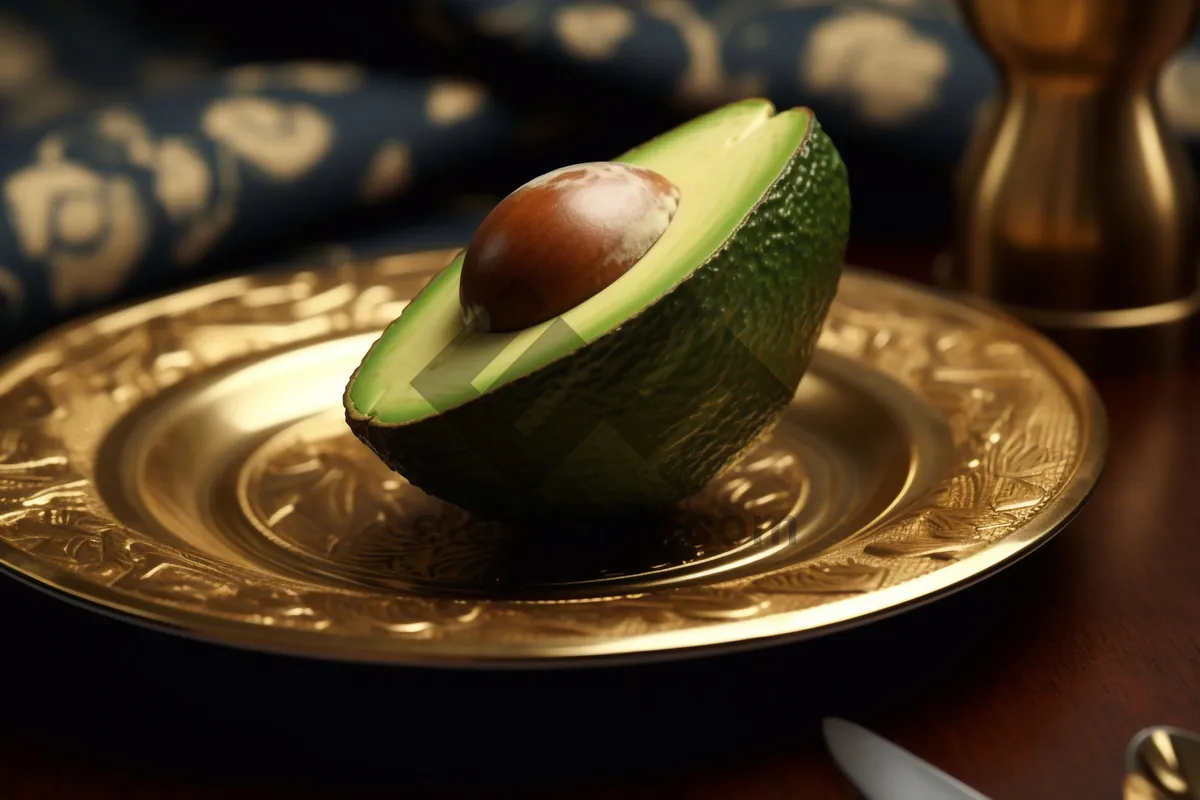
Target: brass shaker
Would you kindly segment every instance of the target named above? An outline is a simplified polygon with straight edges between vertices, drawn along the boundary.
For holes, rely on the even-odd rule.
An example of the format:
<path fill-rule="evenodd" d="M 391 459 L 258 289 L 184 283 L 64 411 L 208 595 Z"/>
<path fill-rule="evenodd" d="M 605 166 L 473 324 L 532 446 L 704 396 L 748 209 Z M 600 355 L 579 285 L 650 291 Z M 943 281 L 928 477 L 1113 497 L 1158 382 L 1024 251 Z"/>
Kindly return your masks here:
<path fill-rule="evenodd" d="M 954 241 L 944 278 L 954 287 L 985 297 L 1039 328 L 1067 330 L 1139 328 L 1186 320 L 1197 308 L 1196 198 L 1193 175 L 1182 146 L 1165 124 L 1155 95 L 1162 64 L 1185 42 L 1196 22 L 1196 0 L 959 0 L 969 26 L 1002 70 L 1001 89 L 988 122 L 979 127 L 963 159 L 958 176 Z"/>

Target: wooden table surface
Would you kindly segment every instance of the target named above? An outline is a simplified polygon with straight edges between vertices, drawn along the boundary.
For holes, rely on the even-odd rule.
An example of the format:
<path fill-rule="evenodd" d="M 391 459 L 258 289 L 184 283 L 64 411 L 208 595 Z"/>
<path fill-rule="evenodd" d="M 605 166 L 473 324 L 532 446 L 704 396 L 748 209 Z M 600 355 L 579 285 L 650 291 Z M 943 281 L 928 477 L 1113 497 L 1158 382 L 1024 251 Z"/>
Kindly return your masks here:
<path fill-rule="evenodd" d="M 855 631 L 765 652 L 668 665 L 552 673 L 455 673 L 341 666 L 236 652 L 164 636 L 91 615 L 10 581 L 0 581 L 5 631 L 0 643 L 0 798 L 219 798 L 425 796 L 411 787 L 429 787 L 428 797 L 496 796 L 503 785 L 521 797 L 851 798 L 857 796 L 832 766 L 818 738 L 821 716 L 835 714 L 862 722 L 993 798 L 1118 798 L 1125 744 L 1141 727 L 1164 722 L 1200 730 L 1200 366 L 1195 359 L 1165 371 L 1129 366 L 1096 376 L 1111 422 L 1110 466 L 1080 517 L 1046 547 L 986 582 L 918 610 Z M 925 274 L 931 248 L 857 248 L 855 262 L 909 275 Z"/>

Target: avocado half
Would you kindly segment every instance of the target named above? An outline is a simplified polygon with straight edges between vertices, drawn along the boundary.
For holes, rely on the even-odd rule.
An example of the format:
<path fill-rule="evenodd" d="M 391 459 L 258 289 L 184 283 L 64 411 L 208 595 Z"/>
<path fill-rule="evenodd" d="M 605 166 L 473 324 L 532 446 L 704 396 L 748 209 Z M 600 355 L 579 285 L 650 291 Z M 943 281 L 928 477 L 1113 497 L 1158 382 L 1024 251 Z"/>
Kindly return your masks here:
<path fill-rule="evenodd" d="M 484 333 L 465 327 L 458 297 L 463 253 L 436 276 L 374 343 L 349 382 L 344 398 L 347 420 L 355 435 L 414 486 L 478 515 L 511 520 L 608 517 L 662 510 L 697 492 L 771 429 L 791 400 L 810 361 L 840 276 L 849 231 L 850 199 L 845 165 L 810 110 L 800 107 L 777 113 L 767 100 L 740 101 L 698 117 L 614 159 L 656 171 L 680 188 L 680 206 L 664 234 L 630 270 L 597 294 L 552 320 L 512 333 Z"/>

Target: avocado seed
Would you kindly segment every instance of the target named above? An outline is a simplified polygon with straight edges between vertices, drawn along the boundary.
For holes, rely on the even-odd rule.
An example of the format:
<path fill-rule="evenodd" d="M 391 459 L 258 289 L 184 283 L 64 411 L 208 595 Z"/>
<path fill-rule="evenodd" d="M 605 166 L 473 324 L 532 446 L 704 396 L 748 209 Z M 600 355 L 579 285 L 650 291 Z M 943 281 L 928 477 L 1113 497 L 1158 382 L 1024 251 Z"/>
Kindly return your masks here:
<path fill-rule="evenodd" d="M 643 257 L 665 232 L 679 205 L 679 189 L 664 177 L 647 169 L 616 162 L 595 162 L 562 167 L 524 184 L 501 201 L 482 222 L 468 245 L 460 276 L 460 300 L 468 323 L 483 331 L 506 332 L 530 327 L 564 313 L 608 287 Z"/>

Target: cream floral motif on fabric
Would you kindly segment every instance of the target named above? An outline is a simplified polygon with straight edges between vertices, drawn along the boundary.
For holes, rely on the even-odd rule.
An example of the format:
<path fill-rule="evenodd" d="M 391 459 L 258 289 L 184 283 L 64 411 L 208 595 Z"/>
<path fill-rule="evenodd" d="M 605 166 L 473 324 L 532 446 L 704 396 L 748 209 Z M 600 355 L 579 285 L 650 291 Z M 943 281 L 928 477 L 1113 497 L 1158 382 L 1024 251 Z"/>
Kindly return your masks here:
<path fill-rule="evenodd" d="M 241 160 L 262 172 L 266 177 L 279 182 L 294 181 L 314 168 L 329 151 L 335 138 L 332 121 L 313 105 L 302 102 L 290 103 L 272 98 L 252 96 L 236 96 L 217 99 L 205 111 L 202 124 L 206 135 L 231 149 Z"/>
<path fill-rule="evenodd" d="M 43 140 L 34 163 L 7 176 L 3 189 L 5 206 L 21 250 L 27 258 L 47 264 L 49 291 L 56 309 L 68 310 L 90 301 L 110 296 L 124 285 L 145 249 L 148 230 L 147 212 L 133 180 L 129 176 L 105 174 L 65 158 L 62 140 L 52 135 Z"/>
<path fill-rule="evenodd" d="M 631 11 L 614 3 L 582 3 L 558 9 L 555 14 L 555 30 L 567 51 L 578 58 L 585 60 L 601 60 L 613 57 L 621 42 L 635 29 L 635 19 Z"/>
<path fill-rule="evenodd" d="M 360 200 L 367 204 L 380 203 L 398 194 L 409 183 L 411 167 L 411 152 L 405 144 L 394 140 L 388 140 L 383 143 L 373 157 L 368 167 L 359 191 Z"/>
<path fill-rule="evenodd" d="M 97 119 L 96 127 L 109 137 L 123 143 L 131 163 L 153 170 L 155 174 L 155 195 L 172 222 L 182 222 L 206 207 L 213 189 L 211 173 L 205 160 L 186 136 L 166 136 L 156 141 L 152 133 L 139 115 L 127 109 L 115 108 L 104 111 Z"/>
<path fill-rule="evenodd" d="M 154 196 L 177 231 L 173 245 L 173 259 L 186 266 L 202 258 L 233 223 L 238 189 L 237 173 L 229 157 L 219 152 L 217 169 L 213 170 L 198 148 L 194 137 L 173 135 L 156 138 L 142 118 L 130 109 L 114 107 L 100 113 L 96 120 L 96 128 L 108 137 L 121 143 L 130 162 L 154 172 Z"/>
<path fill-rule="evenodd" d="M 697 12 L 693 5 L 685 0 L 649 0 L 647 9 L 650 14 L 675 26 L 688 51 L 687 66 L 677 93 L 681 101 L 693 103 L 718 103 L 726 93 L 726 81 L 721 55 L 721 35 L 717 28 L 709 19 Z"/>
<path fill-rule="evenodd" d="M 902 18 L 869 11 L 855 11 L 831 17 L 814 27 L 800 60 L 803 80 L 815 91 L 823 93 L 843 92 L 853 99 L 865 119 L 879 124 L 905 122 L 936 103 L 942 81 L 950 70 L 950 59 L 943 44 L 934 38 L 923 36 Z"/>
<path fill-rule="evenodd" d="M 764 25 L 742 24 L 764 9 L 755 4 L 728 0 L 707 14 L 702 13 L 691 0 L 647 0 L 645 14 L 673 26 L 688 54 L 675 91 L 675 99 L 686 108 L 699 109 L 752 96 L 766 96 L 770 94 L 768 77 L 765 70 L 744 68 L 740 73 L 731 73 L 725 62 L 724 49 L 730 40 L 740 41 L 750 51 L 766 47 L 770 32 Z"/>
<path fill-rule="evenodd" d="M 447 79 L 438 81 L 430 89 L 426 103 L 425 116 L 433 125 L 446 126 L 460 122 L 477 114 L 487 98 L 485 90 L 476 82 Z"/>

